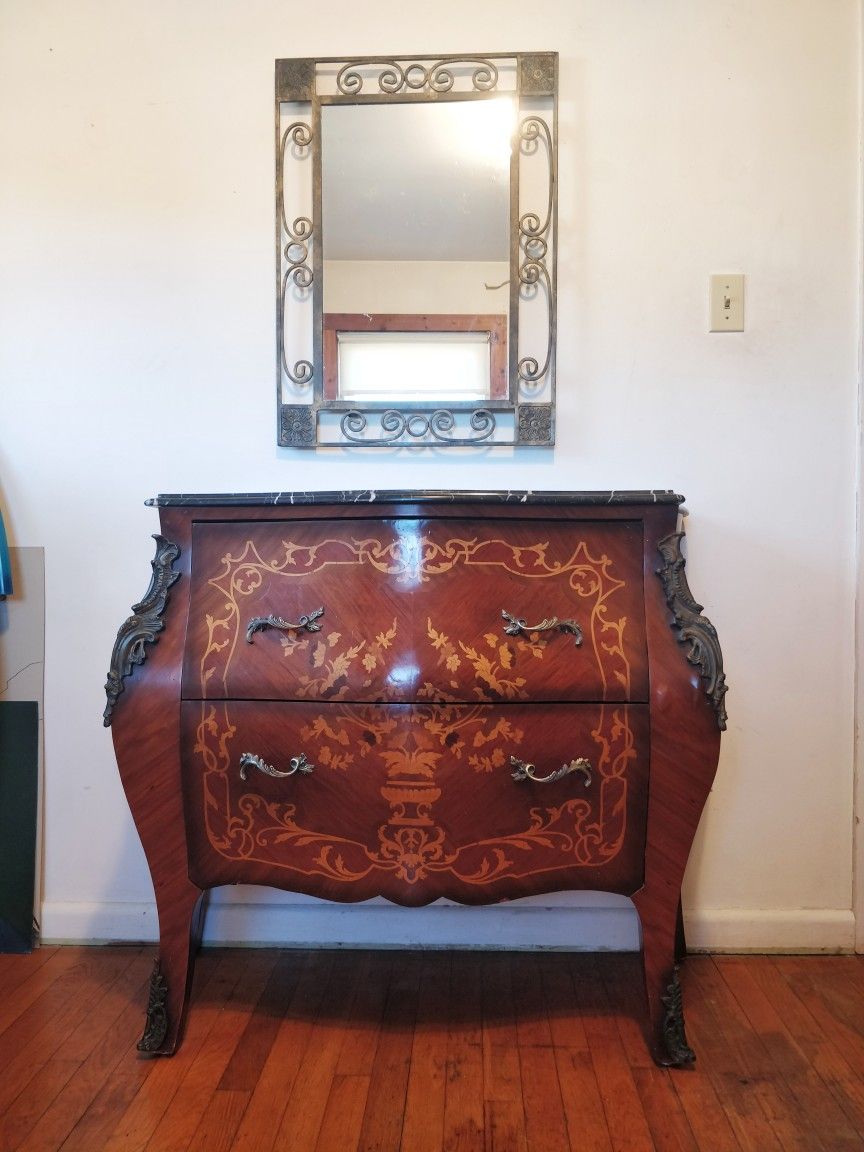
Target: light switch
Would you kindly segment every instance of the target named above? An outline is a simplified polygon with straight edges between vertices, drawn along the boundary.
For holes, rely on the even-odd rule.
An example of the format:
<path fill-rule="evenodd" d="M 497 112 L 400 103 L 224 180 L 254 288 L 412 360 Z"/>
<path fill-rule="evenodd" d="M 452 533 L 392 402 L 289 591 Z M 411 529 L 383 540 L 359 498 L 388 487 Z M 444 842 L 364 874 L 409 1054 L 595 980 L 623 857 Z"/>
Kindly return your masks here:
<path fill-rule="evenodd" d="M 709 284 L 710 332 L 740 332 L 744 330 L 744 274 L 711 274 Z"/>

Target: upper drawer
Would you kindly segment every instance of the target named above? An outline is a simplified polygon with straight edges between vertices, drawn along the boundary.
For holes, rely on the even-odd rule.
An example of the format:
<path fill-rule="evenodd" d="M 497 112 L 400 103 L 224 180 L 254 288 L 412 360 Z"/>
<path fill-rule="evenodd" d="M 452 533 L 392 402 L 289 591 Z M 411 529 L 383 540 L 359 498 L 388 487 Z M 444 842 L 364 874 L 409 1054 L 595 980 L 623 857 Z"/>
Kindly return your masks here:
<path fill-rule="evenodd" d="M 367 701 L 646 700 L 648 690 L 642 579 L 642 525 L 637 521 L 602 522 L 393 519 L 340 521 L 202 522 L 193 527 L 192 587 L 183 676 L 185 698 L 321 699 Z"/>

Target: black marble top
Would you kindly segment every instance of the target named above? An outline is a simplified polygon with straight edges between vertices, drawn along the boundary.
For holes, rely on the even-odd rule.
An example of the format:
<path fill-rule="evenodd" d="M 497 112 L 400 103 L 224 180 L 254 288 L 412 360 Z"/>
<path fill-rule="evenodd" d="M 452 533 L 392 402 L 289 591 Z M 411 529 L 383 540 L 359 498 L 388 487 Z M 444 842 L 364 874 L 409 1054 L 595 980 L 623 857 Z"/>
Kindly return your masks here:
<path fill-rule="evenodd" d="M 392 503 L 457 503 L 563 505 L 682 504 L 684 497 L 670 490 L 556 491 L 511 490 L 489 491 L 399 490 L 347 490 L 343 491 L 302 491 L 270 493 L 188 494 L 160 494 L 146 501 L 147 506 L 259 506 L 286 505 Z"/>

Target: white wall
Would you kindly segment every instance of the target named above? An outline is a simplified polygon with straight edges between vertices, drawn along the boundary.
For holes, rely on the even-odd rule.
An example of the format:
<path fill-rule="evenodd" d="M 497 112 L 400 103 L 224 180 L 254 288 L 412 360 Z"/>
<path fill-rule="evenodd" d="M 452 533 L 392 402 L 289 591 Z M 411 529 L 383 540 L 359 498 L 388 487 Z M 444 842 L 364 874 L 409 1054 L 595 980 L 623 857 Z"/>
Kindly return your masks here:
<path fill-rule="evenodd" d="M 412 486 L 572 488 L 673 487 L 688 496 L 691 584 L 721 634 L 731 689 L 720 771 L 686 883 L 692 942 L 711 946 L 851 945 L 854 549 L 858 306 L 858 0 L 545 0 L 527 16 L 523 0 L 437 1 L 434 34 L 418 8 L 376 0 L 302 7 L 269 1 L 0 0 L 0 490 L 13 543 L 46 550 L 47 603 L 45 932 L 54 937 L 152 934 L 151 886 L 114 767 L 109 733 L 101 728 L 102 686 L 115 631 L 147 584 L 156 516 L 141 503 L 154 492 Z M 478 48 L 561 52 L 559 442 L 554 451 L 292 453 L 275 448 L 273 385 L 273 58 Z M 223 907 L 210 929 L 224 936 L 282 931 L 289 938 L 538 939 L 555 916 L 493 909 L 444 913 L 437 909 L 391 917 L 388 908 L 320 912 L 309 902 L 293 920 Z M 725 270 L 747 274 L 745 334 L 707 335 L 707 276 Z M 577 942 L 604 940 L 604 917 L 590 913 L 565 923 Z M 623 939 L 633 922 L 612 915 Z"/>

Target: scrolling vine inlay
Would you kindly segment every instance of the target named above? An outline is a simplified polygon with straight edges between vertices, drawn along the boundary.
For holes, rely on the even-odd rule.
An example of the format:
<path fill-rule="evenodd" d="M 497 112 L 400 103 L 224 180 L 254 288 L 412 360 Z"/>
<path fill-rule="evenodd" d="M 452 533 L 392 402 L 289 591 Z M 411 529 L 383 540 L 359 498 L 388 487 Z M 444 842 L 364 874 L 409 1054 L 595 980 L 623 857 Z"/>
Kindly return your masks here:
<path fill-rule="evenodd" d="M 385 706 L 345 704 L 315 714 L 297 731 L 300 740 L 321 770 L 349 778 L 355 773 L 380 780 L 381 818 L 372 841 L 305 824 L 297 803 L 237 789 L 234 750 L 238 728 L 232 705 L 202 702 L 194 754 L 203 782 L 203 819 L 210 846 L 226 860 L 259 862 L 299 876 L 320 876 L 349 886 L 376 876 L 387 893 L 387 877 L 411 887 L 439 872 L 444 881 L 481 886 L 505 877 L 536 876 L 565 868 L 590 868 L 609 864 L 618 856 L 627 835 L 629 772 L 637 752 L 627 706 L 601 706 L 591 731 L 592 755 L 596 755 L 598 796 L 589 800 L 577 795 L 547 806 L 529 807 L 511 833 L 456 842 L 435 812 L 447 776 L 462 770 L 478 774 L 509 774 L 510 751 L 526 743 L 526 730 L 485 705 Z"/>
<path fill-rule="evenodd" d="M 220 530 L 214 527 L 211 568 L 193 599 L 194 634 L 204 638 L 198 665 L 200 712 L 192 751 L 201 783 L 202 820 L 211 849 L 227 860 L 257 862 L 289 873 L 393 893 L 393 884 L 413 887 L 435 875 L 461 892 L 499 880 L 612 864 L 625 841 L 638 746 L 632 722 L 632 652 L 640 652 L 641 626 L 627 618 L 627 582 L 617 576 L 612 556 L 631 555 L 636 539 L 625 524 L 594 535 L 609 551 L 594 551 L 568 534 L 527 535 L 517 542 L 493 534 L 463 535 L 455 524 L 406 521 L 382 527 L 356 526 L 334 536 L 304 525 L 245 540 L 241 546 L 222 552 Z M 301 747 L 322 774 L 373 781 L 381 804 L 375 839 L 353 837 L 303 817 L 308 795 L 276 797 L 265 788 L 244 791 L 236 768 L 238 746 L 254 738 L 247 705 L 231 703 L 234 666 L 259 669 L 268 660 L 283 694 L 299 703 L 284 713 L 283 740 L 270 755 Z M 512 755 L 555 755 L 556 764 L 588 755 L 596 766 L 596 787 L 589 796 L 568 790 L 533 808 L 522 790 L 506 831 L 477 840 L 465 829 L 454 839 L 449 816 L 437 810 L 454 772 L 510 777 Z M 570 683 L 575 668 L 591 667 L 601 696 L 582 735 L 552 754 L 539 746 L 532 700 L 556 660 L 563 683 Z M 535 628 L 521 620 L 506 632 L 496 603 L 485 626 L 443 613 L 469 567 L 491 588 L 501 579 L 518 605 L 529 592 L 562 616 L 576 607 L 585 627 L 546 611 Z M 351 580 L 368 579 L 371 596 L 395 611 L 390 615 L 340 617 L 338 602 L 328 608 L 327 590 L 348 584 L 346 567 L 360 569 Z M 258 654 L 243 641 L 248 619 L 262 605 L 292 605 L 288 630 L 264 638 Z M 424 621 L 413 624 L 411 642 L 399 632 L 414 588 L 425 583 L 431 590 Z M 312 585 L 325 603 L 320 632 L 309 636 L 293 606 L 306 603 Z M 525 702 L 527 727 L 499 713 L 496 704 Z M 414 662 L 418 676 L 408 688 L 394 671 Z M 443 580 L 451 590 L 437 601 L 433 590 Z M 321 582 L 329 571 L 338 584 Z"/>
<path fill-rule="evenodd" d="M 268 606 L 297 601 L 310 576 L 331 572 L 335 581 L 347 566 L 366 570 L 366 579 L 386 578 L 409 591 L 413 585 L 447 579 L 455 592 L 461 569 L 480 569 L 493 582 L 503 573 L 518 580 L 507 591 L 522 589 L 527 597 L 537 585 L 549 584 L 546 625 L 578 600 L 583 627 L 565 619 L 565 634 L 527 626 L 516 635 L 501 636 L 500 608 L 472 623 L 470 634 L 461 633 L 445 618 L 429 617 L 426 629 L 431 648 L 423 669 L 439 669 L 432 679 L 415 685 L 420 699 L 459 699 L 459 691 L 470 684 L 472 699 L 490 701 L 527 698 L 527 689 L 542 672 L 541 658 L 546 650 L 570 672 L 591 676 L 602 699 L 632 696 L 631 663 L 626 653 L 641 645 L 638 628 L 627 641 L 630 589 L 616 574 L 610 554 L 592 554 L 584 542 L 559 550 L 555 542 L 538 538 L 521 545 L 495 537 L 463 537 L 405 527 L 392 535 L 346 535 L 313 539 L 307 533 L 274 540 L 274 548 L 263 551 L 262 539 L 247 539 L 240 549 L 221 555 L 219 571 L 207 576 L 212 595 L 192 600 L 205 639 L 198 674 L 202 697 L 231 695 L 231 677 L 248 669 L 250 653 L 237 650 L 252 613 L 258 616 L 261 588 L 267 588 Z M 357 634 L 356 621 L 340 620 L 325 604 L 321 636 L 309 637 L 296 628 L 270 641 L 281 645 L 285 659 L 304 657 L 289 679 L 296 698 L 344 699 L 359 691 L 361 699 L 407 699 L 401 680 L 371 678 L 383 665 L 382 655 L 396 640 L 396 619 L 364 622 L 371 635 Z M 574 631 L 582 647 L 576 652 L 566 631 Z M 610 535 L 610 547 L 619 543 Z M 466 680 L 469 666 L 475 673 Z"/>

